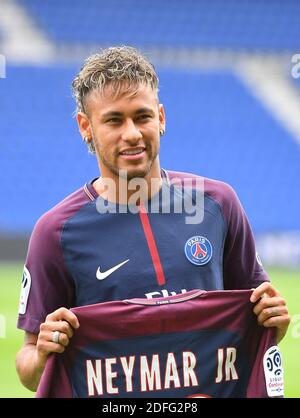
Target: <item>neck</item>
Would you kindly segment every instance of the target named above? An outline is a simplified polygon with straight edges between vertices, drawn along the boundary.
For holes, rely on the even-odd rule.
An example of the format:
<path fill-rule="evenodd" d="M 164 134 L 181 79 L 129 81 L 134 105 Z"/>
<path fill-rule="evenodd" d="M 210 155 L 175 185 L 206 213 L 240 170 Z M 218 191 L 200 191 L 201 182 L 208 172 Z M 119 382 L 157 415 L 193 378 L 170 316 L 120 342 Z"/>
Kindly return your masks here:
<path fill-rule="evenodd" d="M 157 167 L 152 170 L 153 166 L 149 172 L 144 178 L 136 177 L 129 180 L 124 176 L 111 176 L 107 177 L 103 176 L 98 178 L 93 184 L 93 186 L 97 193 L 104 199 L 113 203 L 124 204 L 138 204 L 142 201 L 146 201 L 159 192 L 162 186 L 162 180 L 159 163 Z"/>

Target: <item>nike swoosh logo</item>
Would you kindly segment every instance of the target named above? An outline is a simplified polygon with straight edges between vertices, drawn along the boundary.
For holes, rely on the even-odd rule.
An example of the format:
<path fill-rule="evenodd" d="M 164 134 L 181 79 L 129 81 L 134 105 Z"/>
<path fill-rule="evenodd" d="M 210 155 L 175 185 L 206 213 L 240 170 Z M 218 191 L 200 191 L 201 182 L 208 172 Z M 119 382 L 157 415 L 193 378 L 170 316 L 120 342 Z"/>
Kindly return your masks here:
<path fill-rule="evenodd" d="M 104 272 L 101 272 L 99 267 L 96 273 L 96 276 L 98 280 L 103 280 L 109 276 L 111 274 L 122 266 L 130 260 L 128 259 L 115 266 Z"/>

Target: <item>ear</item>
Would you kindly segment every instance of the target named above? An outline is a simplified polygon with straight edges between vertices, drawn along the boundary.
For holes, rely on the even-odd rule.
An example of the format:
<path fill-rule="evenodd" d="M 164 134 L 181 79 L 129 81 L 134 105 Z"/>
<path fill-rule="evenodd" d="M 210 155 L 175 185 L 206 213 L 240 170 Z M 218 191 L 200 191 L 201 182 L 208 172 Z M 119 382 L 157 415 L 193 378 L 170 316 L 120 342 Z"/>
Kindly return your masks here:
<path fill-rule="evenodd" d="M 83 139 L 85 138 L 92 139 L 92 131 L 89 119 L 87 115 L 83 112 L 78 112 L 76 117 L 80 133 L 81 133 Z"/>
<path fill-rule="evenodd" d="M 160 122 L 159 127 L 161 131 L 162 129 L 163 133 L 166 129 L 166 125 L 165 114 L 164 108 L 162 104 L 159 104 L 159 124 Z"/>

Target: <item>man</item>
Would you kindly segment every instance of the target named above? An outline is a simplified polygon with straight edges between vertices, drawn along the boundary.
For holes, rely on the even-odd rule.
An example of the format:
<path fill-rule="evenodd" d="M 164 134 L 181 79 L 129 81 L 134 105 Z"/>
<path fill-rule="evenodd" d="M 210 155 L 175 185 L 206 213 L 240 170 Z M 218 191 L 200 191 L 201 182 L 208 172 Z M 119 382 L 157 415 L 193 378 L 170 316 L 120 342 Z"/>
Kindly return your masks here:
<path fill-rule="evenodd" d="M 259 324 L 266 327 L 276 327 L 278 342 L 285 334 L 290 320 L 285 301 L 273 287 L 256 256 L 253 236 L 245 214 L 233 189 L 224 183 L 188 174 L 167 172 L 160 167 L 159 156 L 160 137 L 165 131 L 165 115 L 163 105 L 158 102 L 158 78 L 152 65 L 132 47 L 112 47 L 88 58 L 72 84 L 77 106 L 77 119 L 80 132 L 90 151 L 96 154 L 101 176 L 66 198 L 43 216 L 36 224 L 30 241 L 22 283 L 18 326 L 25 330 L 25 343 L 17 356 L 16 365 L 22 383 L 31 390 L 36 390 L 48 356 L 52 352 L 62 353 L 79 325 L 77 317 L 67 308 L 126 298 L 152 298 L 188 292 L 193 289 L 255 289 L 251 296 Z M 201 213 L 197 222 L 188 221 L 187 217 L 194 202 Z M 155 211 L 146 210 L 154 203 Z"/>

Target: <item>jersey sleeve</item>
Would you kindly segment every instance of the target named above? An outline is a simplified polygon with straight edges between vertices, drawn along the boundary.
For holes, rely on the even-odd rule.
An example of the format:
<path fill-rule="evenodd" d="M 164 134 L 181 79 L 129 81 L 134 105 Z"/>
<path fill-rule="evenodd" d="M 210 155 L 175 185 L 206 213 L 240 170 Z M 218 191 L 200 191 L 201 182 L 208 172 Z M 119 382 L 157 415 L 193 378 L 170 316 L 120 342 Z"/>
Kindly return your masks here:
<path fill-rule="evenodd" d="M 245 212 L 234 190 L 228 185 L 226 185 L 226 198 L 223 202 L 224 217 L 228 227 L 225 240 L 223 264 L 224 286 L 225 289 L 243 289 L 256 287 L 264 281 L 269 281 L 268 275 L 264 270 L 257 254 L 253 233 Z"/>
<path fill-rule="evenodd" d="M 247 398 L 258 398 L 277 397 L 275 392 L 268 393 L 268 387 L 271 383 L 272 377 L 275 381 L 276 375 L 274 371 L 271 375 L 272 366 L 276 365 L 273 360 L 269 357 L 266 365 L 265 355 L 273 349 L 277 352 L 278 348 L 276 342 L 276 328 L 264 328 L 259 343 L 254 346 L 255 338 L 253 338 L 252 348 L 250 342 L 249 346 L 251 349 L 251 353 L 255 353 L 255 359 L 253 363 L 247 389 Z M 278 369 L 282 372 L 281 364 L 277 363 Z M 283 387 L 280 391 L 280 397 L 283 397 Z M 283 378 L 281 376 L 278 380 L 282 382 Z M 269 373 L 265 370 L 269 370 Z"/>
<path fill-rule="evenodd" d="M 18 328 L 28 331 L 35 334 L 39 333 L 39 326 L 45 319 L 48 314 L 61 307 L 71 307 L 74 292 L 73 285 L 73 281 L 64 264 L 63 255 L 60 240 L 61 231 L 63 224 L 54 213 L 49 212 L 42 216 L 35 226 L 30 239 L 27 256 L 24 269 L 19 307 Z"/>
<path fill-rule="evenodd" d="M 70 383 L 70 379 L 65 365 L 63 361 L 63 357 L 57 353 L 52 353 L 47 360 L 44 372 L 43 372 L 36 394 L 36 398 L 73 398 L 72 388 Z"/>

